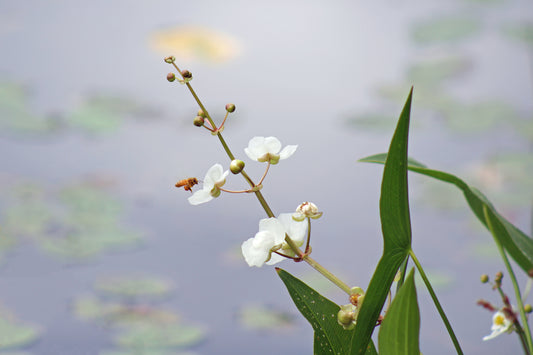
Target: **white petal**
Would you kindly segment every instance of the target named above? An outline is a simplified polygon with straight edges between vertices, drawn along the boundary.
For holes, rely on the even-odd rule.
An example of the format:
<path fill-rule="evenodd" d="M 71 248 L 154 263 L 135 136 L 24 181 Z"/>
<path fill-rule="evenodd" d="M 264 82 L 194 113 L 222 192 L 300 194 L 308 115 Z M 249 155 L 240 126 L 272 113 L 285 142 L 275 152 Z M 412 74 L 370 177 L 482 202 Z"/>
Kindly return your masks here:
<path fill-rule="evenodd" d="M 242 244 L 241 249 L 244 257 L 249 266 L 254 266 L 261 267 L 264 263 L 267 257 L 268 257 L 268 253 L 265 253 L 264 250 L 258 249 L 253 246 L 254 238 L 250 238 Z"/>
<path fill-rule="evenodd" d="M 269 154 L 277 155 L 281 149 L 282 146 L 280 141 L 275 137 L 266 137 L 264 141 L 264 144 L 266 152 L 271 153 Z"/>
<path fill-rule="evenodd" d="M 204 203 L 209 201 L 213 199 L 213 196 L 211 196 L 210 191 L 211 190 L 203 189 L 197 191 L 191 196 L 188 199 L 189 203 L 193 205 L 196 205 Z"/>
<path fill-rule="evenodd" d="M 307 236 L 307 222 L 302 222 L 296 221 L 292 218 L 292 214 L 287 213 L 285 214 L 280 214 L 278 217 L 279 223 L 280 221 L 285 229 L 286 233 L 290 236 L 292 240 L 298 244 L 303 243 Z"/>
<path fill-rule="evenodd" d="M 217 163 L 212 166 L 207 172 L 204 180 L 204 184 L 207 184 L 206 183 L 211 185 L 211 187 L 220 179 L 223 174 L 223 169 L 221 165 Z"/>
<path fill-rule="evenodd" d="M 252 160 L 257 160 L 261 157 L 265 155 L 267 152 L 265 146 L 265 138 L 263 137 L 253 137 L 249 142 L 248 147 L 244 149 L 245 152 L 248 157 Z"/>
<path fill-rule="evenodd" d="M 265 263 L 268 265 L 273 265 L 282 261 L 286 259 L 286 258 L 277 254 L 273 253 L 272 252 L 270 260 L 267 262 Z"/>
<path fill-rule="evenodd" d="M 273 216 L 272 218 L 264 219 L 260 220 L 259 227 L 259 232 L 266 231 L 272 234 L 274 238 L 274 245 L 283 243 L 285 238 L 285 234 L 286 230 L 282 223 L 275 218 Z"/>
<path fill-rule="evenodd" d="M 294 154 L 298 146 L 296 145 L 287 145 L 280 153 L 280 160 L 286 159 L 287 158 Z"/>

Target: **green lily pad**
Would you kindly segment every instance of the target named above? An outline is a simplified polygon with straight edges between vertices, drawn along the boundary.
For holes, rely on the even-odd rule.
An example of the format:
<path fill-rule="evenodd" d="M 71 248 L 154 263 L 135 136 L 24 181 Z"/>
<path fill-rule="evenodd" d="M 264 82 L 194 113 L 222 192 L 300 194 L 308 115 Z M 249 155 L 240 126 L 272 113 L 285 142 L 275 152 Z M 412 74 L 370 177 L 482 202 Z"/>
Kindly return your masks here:
<path fill-rule="evenodd" d="M 239 314 L 240 323 L 246 328 L 264 330 L 282 330 L 293 325 L 294 321 L 294 317 L 291 315 L 281 311 L 274 310 L 264 306 L 252 305 L 241 307 Z"/>
<path fill-rule="evenodd" d="M 193 346 L 198 344 L 205 339 L 205 330 L 199 327 L 175 323 L 170 325 L 147 325 L 131 327 L 117 336 L 115 340 L 116 345 L 121 347 L 138 350 L 153 349 L 178 348 L 184 348 Z"/>
<path fill-rule="evenodd" d="M 395 126 L 396 120 L 393 115 L 389 115 L 384 113 L 368 113 L 357 115 L 346 120 L 349 125 L 352 125 L 362 129 L 369 129 L 378 131 L 382 131 L 389 130 Z"/>
<path fill-rule="evenodd" d="M 425 269 L 426 274 L 429 280 L 432 285 L 436 290 L 440 290 L 449 289 L 455 280 L 453 276 L 448 272 L 443 270 L 431 269 Z M 417 287 L 425 287 L 421 277 L 418 272 L 415 277 L 415 280 Z"/>
<path fill-rule="evenodd" d="M 408 81 L 412 83 L 417 87 L 421 85 L 428 87 L 436 86 L 446 79 L 456 78 L 466 73 L 471 67 L 471 62 L 464 57 L 454 55 L 448 55 L 425 60 L 410 66 L 407 73 Z"/>
<path fill-rule="evenodd" d="M 37 341 L 40 336 L 41 331 L 36 326 L 24 324 L 16 320 L 11 314 L 4 310 L 0 314 L 0 350 L 10 349 L 27 346 Z"/>
<path fill-rule="evenodd" d="M 66 120 L 70 126 L 84 130 L 90 133 L 99 133 L 116 131 L 123 122 L 122 116 L 103 107 L 93 106 L 89 104 L 84 104 L 72 113 L 66 116 Z"/>
<path fill-rule="evenodd" d="M 0 82 L 0 127 L 19 133 L 41 133 L 49 131 L 57 126 L 54 121 L 38 115 L 31 111 L 26 88 L 17 84 L 9 82 Z"/>
<path fill-rule="evenodd" d="M 479 259 L 484 260 L 491 261 L 495 261 L 501 258 L 500 254 L 495 244 L 493 243 L 482 242 L 477 244 L 473 246 L 471 250 L 473 255 Z"/>
<path fill-rule="evenodd" d="M 413 106 L 418 108 L 436 111 L 437 112 L 445 111 L 451 106 L 456 105 L 458 101 L 451 97 L 444 91 L 438 88 L 432 87 L 426 87 L 417 91 L 417 95 L 413 97 Z M 403 83 L 405 84 L 389 85 L 383 85 L 377 89 L 378 95 L 385 99 L 389 100 L 395 103 L 402 103 L 404 99 L 405 90 L 411 86 L 411 84 Z"/>
<path fill-rule="evenodd" d="M 533 45 L 533 23 L 511 23 L 513 24 L 508 24 L 503 27 L 503 33 L 509 37 L 523 42 L 528 45 Z"/>
<path fill-rule="evenodd" d="M 496 100 L 480 102 L 469 104 L 458 104 L 448 107 L 445 113 L 447 124 L 451 129 L 462 132 L 476 132 L 496 127 L 498 125 L 508 124 L 509 121 L 513 122 L 521 119 L 516 110 L 506 103 Z"/>
<path fill-rule="evenodd" d="M 133 277 L 117 277 L 104 279 L 96 283 L 96 289 L 108 295 L 124 298 L 153 297 L 160 297 L 168 295 L 172 288 L 172 286 L 170 282 L 166 280 L 148 277 L 135 276 Z"/>
<path fill-rule="evenodd" d="M 414 26 L 412 30 L 412 38 L 416 43 L 423 44 L 427 44 L 449 42 L 455 42 L 470 37 L 479 31 L 481 27 L 481 24 L 479 20 L 462 16 L 446 16 L 422 22 Z"/>
<path fill-rule="evenodd" d="M 126 304 L 104 301 L 94 296 L 85 296 L 77 299 L 73 306 L 73 312 L 80 319 L 96 321 L 103 323 L 109 326 L 126 326 L 152 324 L 157 324 L 161 325 L 174 323 L 178 321 L 178 316 L 171 312 L 153 307 L 148 305 Z"/>
<path fill-rule="evenodd" d="M 198 354 L 193 352 L 187 351 L 177 351 L 179 352 L 173 351 L 171 352 L 163 350 L 153 349 L 148 349 L 140 351 L 114 350 L 110 350 L 104 351 L 99 353 L 99 355 L 196 355 Z"/>

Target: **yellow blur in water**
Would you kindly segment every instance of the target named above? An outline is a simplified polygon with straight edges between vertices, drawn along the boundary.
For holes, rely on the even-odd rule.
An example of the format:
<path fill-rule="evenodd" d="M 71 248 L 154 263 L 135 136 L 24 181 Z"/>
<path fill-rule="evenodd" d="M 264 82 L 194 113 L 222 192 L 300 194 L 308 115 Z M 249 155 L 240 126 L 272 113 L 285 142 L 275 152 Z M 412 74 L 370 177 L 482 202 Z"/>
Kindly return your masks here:
<path fill-rule="evenodd" d="M 236 38 L 218 31 L 204 27 L 198 26 L 182 26 L 159 30 L 153 33 L 150 38 L 150 43 L 152 47 L 163 55 L 174 55 L 178 61 L 195 61 L 200 60 L 211 63 L 223 63 L 231 60 L 238 56 L 242 51 L 240 43 Z"/>

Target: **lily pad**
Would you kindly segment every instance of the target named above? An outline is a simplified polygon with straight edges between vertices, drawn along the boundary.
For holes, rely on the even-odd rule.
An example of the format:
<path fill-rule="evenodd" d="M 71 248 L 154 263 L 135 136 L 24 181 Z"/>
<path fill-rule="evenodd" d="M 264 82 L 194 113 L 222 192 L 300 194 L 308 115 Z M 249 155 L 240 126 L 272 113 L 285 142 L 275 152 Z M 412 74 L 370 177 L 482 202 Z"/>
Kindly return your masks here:
<path fill-rule="evenodd" d="M 509 121 L 513 122 L 521 119 L 516 110 L 506 103 L 496 100 L 485 101 L 468 104 L 457 104 L 448 107 L 445 113 L 448 125 L 451 129 L 462 132 L 477 132 L 495 127 L 498 125 L 508 124 Z"/>
<path fill-rule="evenodd" d="M 446 16 L 422 22 L 414 26 L 412 30 L 412 38 L 416 43 L 423 44 L 427 44 L 449 42 L 454 42 L 471 37 L 480 30 L 481 24 L 479 20 L 462 16 Z"/>
<path fill-rule="evenodd" d="M 29 104 L 27 89 L 18 84 L 9 82 L 0 82 L 0 127 L 19 133 L 29 133 L 31 134 L 47 132 L 56 127 L 56 122 L 34 113 L 30 109 L 30 102 Z"/>
<path fill-rule="evenodd" d="M 533 45 L 533 23 L 514 23 L 503 26 L 503 33 L 509 37 L 523 42 L 528 45 Z"/>
<path fill-rule="evenodd" d="M 84 130 L 90 133 L 99 133 L 116 131 L 123 122 L 123 117 L 120 115 L 104 107 L 100 107 L 86 103 L 84 103 L 73 112 L 65 117 L 68 124 L 73 127 Z"/>
<path fill-rule="evenodd" d="M 115 277 L 102 280 L 96 283 L 96 289 L 103 293 L 121 298 L 157 297 L 167 296 L 173 287 L 170 282 L 166 280 L 148 277 L 136 276 L 134 277 Z"/>
<path fill-rule="evenodd" d="M 0 314 L 0 350 L 2 350 L 28 346 L 35 342 L 39 339 L 41 331 L 35 326 L 22 323 L 16 320 L 11 314 L 4 310 Z"/>
<path fill-rule="evenodd" d="M 101 322 L 109 326 L 127 326 L 149 324 L 171 324 L 177 322 L 178 318 L 174 313 L 154 307 L 148 305 L 126 304 L 115 302 L 104 301 L 94 296 L 84 296 L 76 300 L 73 307 L 74 314 L 81 319 Z"/>
<path fill-rule="evenodd" d="M 447 79 L 457 78 L 457 77 L 465 74 L 471 67 L 470 61 L 464 57 L 455 55 L 451 56 L 448 55 L 429 59 L 410 66 L 407 73 L 408 81 L 413 83 L 416 87 L 420 85 L 429 87 L 438 85 L 443 81 Z"/>
<path fill-rule="evenodd" d="M 132 327 L 118 335 L 115 340 L 116 345 L 121 347 L 138 350 L 153 349 L 178 348 L 184 348 L 199 344 L 205 339 L 205 330 L 199 327 L 177 323 L 169 325 L 147 325 Z"/>
<path fill-rule="evenodd" d="M 242 47 L 237 39 L 220 31 L 211 29 L 206 27 L 188 25 L 163 29 L 154 32 L 150 37 L 150 45 L 156 50 L 166 56 L 170 54 L 175 55 L 178 61 L 178 66 L 180 60 L 191 61 L 195 61 L 202 60 L 207 62 L 222 63 L 233 59 L 241 53 Z"/>
<path fill-rule="evenodd" d="M 449 96 L 449 94 L 439 88 L 433 87 L 427 87 L 417 92 L 417 95 L 413 97 L 413 106 L 418 108 L 432 110 L 438 112 L 446 111 L 449 107 L 457 104 L 457 100 Z M 383 98 L 391 101 L 395 103 L 400 103 L 404 101 L 405 90 L 411 86 L 411 84 L 406 83 L 402 84 L 383 85 L 378 88 L 378 94 Z"/>
<path fill-rule="evenodd" d="M 493 243 L 482 242 L 477 244 L 472 247 L 472 254 L 476 257 L 480 259 L 494 262 L 495 261 L 500 259 L 501 257 L 497 248 L 495 244 Z"/>
<path fill-rule="evenodd" d="M 443 270 L 431 269 L 425 269 L 426 274 L 430 282 L 435 289 L 440 290 L 449 289 L 455 280 L 453 276 L 448 272 Z M 415 280 L 417 287 L 425 287 L 421 277 L 418 272 L 415 277 Z"/>
<path fill-rule="evenodd" d="M 264 330 L 282 330 L 293 325 L 294 321 L 294 317 L 291 315 L 284 312 L 272 309 L 264 306 L 253 305 L 243 306 L 239 313 L 240 322 L 245 328 Z"/>
<path fill-rule="evenodd" d="M 357 115 L 346 120 L 348 124 L 364 129 L 369 129 L 378 131 L 382 131 L 389 130 L 395 126 L 396 120 L 393 115 L 389 115 L 384 113 L 366 113 Z"/>
<path fill-rule="evenodd" d="M 99 355 L 196 355 L 198 354 L 193 352 L 187 351 L 168 351 L 155 349 L 149 349 L 145 350 L 140 351 L 142 352 L 137 351 L 117 350 L 111 350 L 100 352 Z"/>

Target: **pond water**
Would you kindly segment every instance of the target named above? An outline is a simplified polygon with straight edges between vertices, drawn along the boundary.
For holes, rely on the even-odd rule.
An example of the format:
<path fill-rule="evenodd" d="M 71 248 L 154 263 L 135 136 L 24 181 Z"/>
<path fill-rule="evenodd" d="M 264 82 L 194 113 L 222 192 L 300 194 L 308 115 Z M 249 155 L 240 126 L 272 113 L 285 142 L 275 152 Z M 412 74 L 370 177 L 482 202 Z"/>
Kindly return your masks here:
<path fill-rule="evenodd" d="M 162 58 L 174 54 L 180 66 L 193 72 L 192 84 L 212 115 L 222 120 L 225 103 L 234 102 L 238 110 L 229 117 L 223 134 L 236 155 L 245 158 L 243 150 L 252 136 L 277 136 L 283 144 L 299 144 L 295 156 L 272 167 L 262 189 L 275 214 L 292 211 L 301 201 L 314 201 L 325 214 L 313 224 L 313 256 L 348 283 L 366 288 L 382 249 L 378 204 L 382 167 L 356 162 L 359 158 L 386 151 L 405 98 L 414 84 L 410 155 L 433 168 L 457 174 L 484 191 L 502 213 L 530 235 L 533 182 L 533 143 L 531 50 L 533 45 L 532 4 L 526 0 L 402 1 L 379 1 L 362 4 L 350 1 L 191 2 L 159 0 L 144 4 L 124 1 L 50 2 L 0 2 L 0 152 L 0 238 L 0 330 L 0 354 L 9 354 L 308 354 L 312 352 L 312 329 L 300 316 L 272 267 L 249 268 L 240 254 L 240 244 L 256 233 L 258 221 L 266 215 L 252 195 L 228 194 L 205 205 L 189 206 L 188 192 L 174 188 L 175 181 L 192 175 L 201 178 L 213 163 L 229 163 L 216 138 L 191 124 L 198 108 L 185 86 L 164 79 L 171 68 Z M 491 275 L 503 269 L 488 233 L 479 226 L 456 189 L 410 174 L 411 210 L 414 250 L 438 287 L 437 292 L 466 354 L 521 353 L 516 335 L 505 335 L 484 343 L 481 339 L 490 332 L 491 314 L 474 304 L 480 297 L 498 303 L 497 295 L 478 281 L 482 272 Z M 426 354 L 450 354 L 454 349 L 426 291 L 418 289 L 422 320 L 421 349 Z M 342 293 L 314 274 L 307 265 L 285 261 L 278 265 L 306 281 L 337 303 L 346 303 Z M 259 179 L 263 167 L 245 159 L 249 175 Z M 227 188 L 243 189 L 245 181 L 231 175 Z"/>

